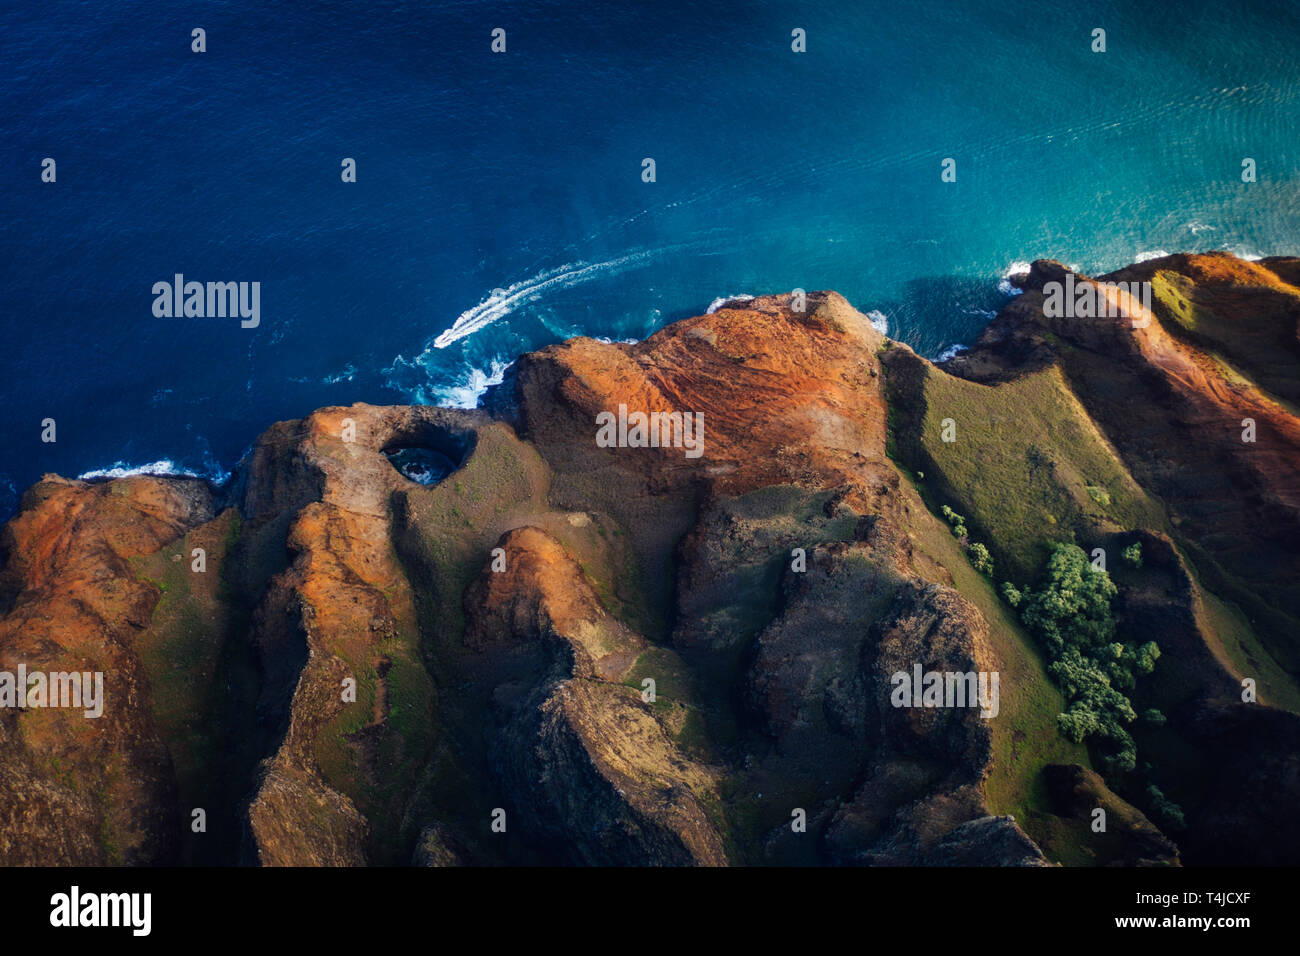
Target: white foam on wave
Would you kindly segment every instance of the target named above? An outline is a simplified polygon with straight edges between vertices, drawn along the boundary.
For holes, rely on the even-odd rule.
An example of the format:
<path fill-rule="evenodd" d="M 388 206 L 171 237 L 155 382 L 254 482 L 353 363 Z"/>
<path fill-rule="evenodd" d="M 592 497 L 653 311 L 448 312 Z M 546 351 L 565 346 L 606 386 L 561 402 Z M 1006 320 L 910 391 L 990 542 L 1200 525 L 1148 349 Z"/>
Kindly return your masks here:
<path fill-rule="evenodd" d="M 134 466 L 118 461 L 112 467 L 88 471 L 77 476 L 77 480 L 112 479 L 140 475 L 183 477 L 202 477 L 192 470 L 179 467 L 168 458 L 153 462 Z"/>
<path fill-rule="evenodd" d="M 1014 261 L 1002 273 L 998 286 L 999 291 L 1004 295 L 1011 296 L 1022 294 L 1023 290 L 1014 285 L 1011 281 L 1012 277 L 1025 276 L 1030 273 L 1032 263 L 1025 261 Z"/>
<path fill-rule="evenodd" d="M 935 360 L 936 363 L 941 363 L 953 358 L 961 352 L 969 351 L 969 347 L 963 344 L 958 343 L 952 345 L 940 353 Z"/>
<path fill-rule="evenodd" d="M 870 310 L 865 314 L 874 329 L 884 335 L 888 335 L 889 331 L 888 317 L 882 312 L 878 310 Z"/>
<path fill-rule="evenodd" d="M 486 299 L 461 313 L 451 327 L 438 335 L 433 344 L 435 348 L 442 349 L 510 314 L 520 306 L 535 301 L 548 292 L 560 289 L 566 289 L 616 270 L 648 265 L 655 251 L 635 252 L 609 261 L 594 263 L 570 263 L 541 273 L 503 289 L 496 289 Z"/>
<path fill-rule="evenodd" d="M 1230 247 L 1228 251 L 1239 258 L 1243 260 L 1252 262 L 1261 260 L 1264 256 L 1254 252 L 1247 251 L 1242 247 Z"/>
<path fill-rule="evenodd" d="M 502 359 L 492 359 L 486 369 L 471 367 L 467 369 L 457 381 L 432 387 L 433 404 L 445 407 L 468 409 L 476 408 L 489 387 L 501 384 L 508 368 L 515 363 Z"/>
<path fill-rule="evenodd" d="M 755 298 L 753 295 L 742 293 L 731 295 L 714 298 L 706 310 L 706 314 L 713 314 L 722 307 L 732 303 L 739 303 L 751 301 Z"/>
<path fill-rule="evenodd" d="M 91 470 L 78 475 L 77 480 L 88 481 L 140 476 L 203 478 L 219 486 L 229 480 L 231 473 L 223 468 L 209 450 L 205 450 L 203 456 L 203 471 L 198 471 L 180 466 L 170 459 L 163 459 L 139 465 L 132 465 L 122 461 L 115 462 L 111 467 Z"/>
<path fill-rule="evenodd" d="M 1153 250 L 1151 251 L 1143 251 L 1138 253 L 1135 258 L 1135 263 L 1140 263 L 1169 256 L 1169 252 L 1165 250 Z"/>

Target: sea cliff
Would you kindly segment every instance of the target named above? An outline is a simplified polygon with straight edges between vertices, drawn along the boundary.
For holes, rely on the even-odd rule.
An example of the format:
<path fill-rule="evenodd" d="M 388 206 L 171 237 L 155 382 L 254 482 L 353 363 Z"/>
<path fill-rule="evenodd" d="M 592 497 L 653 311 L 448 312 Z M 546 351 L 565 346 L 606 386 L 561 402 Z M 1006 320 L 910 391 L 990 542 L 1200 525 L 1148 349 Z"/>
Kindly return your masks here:
<path fill-rule="evenodd" d="M 0 708 L 0 864 L 651 864 L 1046 865 L 1284 863 L 1300 862 L 1300 831 L 1289 811 L 1300 796 L 1300 337 L 1300 258 L 1243 260 L 1216 254 L 1168 256 L 1097 279 L 1150 284 L 1150 315 L 1050 317 L 1043 288 L 1068 272 L 1059 262 L 1036 261 L 1014 297 L 969 350 L 938 366 L 884 336 L 835 292 L 762 296 L 675 323 L 634 346 L 578 338 L 523 356 L 474 412 L 421 406 L 336 406 L 269 427 L 224 487 L 196 479 L 135 476 L 88 483 L 49 475 L 28 490 L 0 538 L 0 670 L 104 672 L 104 716 L 51 707 Z M 1157 642 L 1160 661 L 1128 693 L 1136 710 L 1161 716 L 1132 724 L 1138 763 L 1118 770 L 1057 728 L 1070 703 L 1039 636 L 1006 594 L 1037 587 L 1054 547 L 1065 542 L 1102 557 L 1114 586 L 1115 643 Z M 620 410 L 702 415 L 701 451 L 597 442 L 599 415 Z M 896 706 L 894 676 L 923 672 L 998 674 L 998 708 Z M 397 466 L 424 455 L 454 469 L 432 484 Z"/>

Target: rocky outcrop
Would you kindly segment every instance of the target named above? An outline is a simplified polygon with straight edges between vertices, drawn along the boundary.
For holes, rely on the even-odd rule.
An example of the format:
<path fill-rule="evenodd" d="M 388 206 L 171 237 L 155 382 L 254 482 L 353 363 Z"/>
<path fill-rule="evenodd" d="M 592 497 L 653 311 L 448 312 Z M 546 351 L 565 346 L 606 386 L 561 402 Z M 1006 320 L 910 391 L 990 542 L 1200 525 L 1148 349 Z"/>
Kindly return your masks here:
<path fill-rule="evenodd" d="M 1274 862 L 1300 854 L 1292 829 L 1268 819 L 1276 802 L 1300 796 L 1281 743 L 1299 729 L 1300 550 L 1294 546 L 1300 527 L 1300 421 L 1294 406 L 1300 369 L 1300 287 L 1294 286 L 1300 260 L 1285 257 L 1247 263 L 1227 253 L 1164 256 L 1091 280 L 1054 261 L 1038 261 L 1020 281 L 1024 291 L 1004 309 L 970 350 L 945 363 L 945 370 L 975 382 L 1005 387 L 1040 369 L 1058 369 L 1090 420 L 1138 485 L 1158 500 L 1168 524 L 1093 536 L 1113 553 L 1136 542 L 1145 558 L 1141 572 L 1118 571 L 1123 586 L 1117 603 L 1121 639 L 1157 640 L 1165 656 L 1139 705 L 1163 708 L 1169 722 L 1137 735 L 1153 752 L 1195 752 L 1199 760 L 1157 762 L 1153 772 L 1187 821 L 1175 834 L 1187 863 Z M 1090 291 L 1120 283 L 1149 290 L 1150 309 L 1131 303 L 1111 316 L 1068 314 L 1044 307 L 1053 283 Z M 1137 837 L 1117 859 L 1134 863 L 1134 853 L 1168 859 L 1172 852 Z M 1245 748 L 1250 771 L 1228 752 L 1228 739 Z M 1227 827 L 1235 834 L 1231 843 L 1209 835 Z M 1239 735 L 1246 726 L 1257 729 L 1250 745 Z"/>
<path fill-rule="evenodd" d="M 578 567 L 556 540 L 537 528 L 525 527 L 508 533 L 500 542 L 506 567 L 494 572 L 490 565 L 466 594 L 467 644 L 491 653 L 501 642 L 514 645 L 504 653 L 524 653 L 535 662 L 541 680 L 531 689 L 505 688 L 498 699 L 500 779 L 511 800 L 513 814 L 538 842 L 549 844 L 560 859 L 593 865 L 720 865 L 727 862 L 720 837 L 704 806 L 716 800 L 715 772 L 682 756 L 655 715 L 653 704 L 641 691 L 619 683 L 646 648 L 646 642 L 606 612 Z"/>
<path fill-rule="evenodd" d="M 288 647 L 301 642 L 307 651 L 287 705 L 287 724 L 276 751 L 265 761 L 247 816 L 257 860 L 266 865 L 349 865 L 391 861 L 420 769 L 429 757 L 432 734 L 432 687 L 421 661 L 412 590 L 390 538 L 390 497 L 408 483 L 383 452 L 415 443 L 452 449 L 471 434 L 465 417 L 435 409 L 358 407 L 320 410 L 292 429 L 293 450 L 288 469 L 262 442 L 244 485 L 244 509 L 253 519 L 274 514 L 277 501 L 308 500 L 290 520 L 285 542 L 293 561 L 273 578 L 255 614 L 253 640 L 266 673 L 272 673 Z M 405 722 L 398 726 L 393 717 L 399 707 Z M 383 824 L 385 832 L 374 833 L 372 822 Z"/>
<path fill-rule="evenodd" d="M 865 780 L 851 799 L 837 810 L 826 835 L 831 855 L 841 862 L 871 865 L 930 865 L 939 861 L 958 865 L 1040 865 L 1046 862 L 1032 840 L 1010 818 L 991 815 L 978 788 L 991 760 L 991 723 L 973 699 L 970 706 L 894 707 L 895 674 L 911 676 L 914 668 L 942 674 L 998 674 L 1002 670 L 989 645 L 986 622 L 976 609 L 945 585 L 908 582 L 875 622 L 861 651 L 861 666 L 855 686 L 836 688 L 836 699 L 846 702 L 866 701 L 868 708 L 845 721 L 856 733 L 874 741 Z"/>
<path fill-rule="evenodd" d="M 353 405 L 270 426 L 222 490 L 193 479 L 137 478 L 85 484 L 49 477 L 32 488 L 2 535 L 0 670 L 103 670 L 108 704 L 98 721 L 59 709 L 0 710 L 0 863 L 102 863 L 727 865 L 731 864 L 1004 865 L 1173 863 L 1295 860 L 1300 848 L 1282 819 L 1296 792 L 1288 624 L 1300 610 L 1294 588 L 1297 436 L 1292 413 L 1295 262 L 1238 263 L 1219 257 L 1174 257 L 1116 273 L 1160 282 L 1150 325 L 1046 318 L 1041 287 L 1065 269 L 1043 261 L 974 349 L 940 369 L 888 341 L 836 293 L 758 297 L 671 325 L 635 346 L 579 338 L 523 356 L 479 411 Z M 1001 558 L 1068 535 L 1114 552 L 1140 542 L 1143 568 L 1117 572 L 1122 636 L 1157 630 L 1169 665 L 1138 692 L 1169 716 L 1139 742 L 1145 754 L 1176 746 L 1184 761 L 1151 771 L 1186 813 L 1186 830 L 1162 834 L 1132 781 L 1103 781 L 1055 730 L 1062 702 L 1032 641 L 937 511 L 967 487 L 949 460 L 917 461 L 936 383 L 1011 386 L 1038 375 L 1061 394 L 1028 462 L 1004 474 L 982 457 L 990 484 L 1028 473 L 1041 500 L 1069 503 L 1072 524 L 1055 529 L 968 507 L 970 524 Z M 664 431 L 661 442 L 597 442 L 599 421 L 629 413 L 702 416 L 702 432 Z M 999 675 L 998 700 L 899 701 L 896 675 L 949 674 L 962 689 Z M 1142 501 L 1119 518 L 1099 510 L 1108 493 L 1088 468 L 1105 466 L 1113 490 Z M 1208 759 L 1235 769 L 1200 791 L 1188 784 Z M 1264 705 L 1233 699 L 1257 663 Z M 1256 419 L 1258 442 L 1244 453 L 1232 417 Z M 1088 826 L 1098 805 L 1111 820 L 1103 841 Z M 1088 444 L 1089 459 L 1050 444 L 1059 441 Z M 1232 851 L 1205 834 L 1232 832 Z"/>
<path fill-rule="evenodd" d="M 98 715 L 88 717 L 90 702 L 79 692 L 79 706 L 8 706 L 0 712 L 0 863 L 94 865 L 175 861 L 180 827 L 172 762 L 154 718 L 150 682 L 135 643 L 148 627 L 160 590 L 133 574 L 133 560 L 154 554 L 188 530 L 213 517 L 213 496 L 204 482 L 137 477 L 93 485 L 48 476 L 25 493 L 20 512 L 3 531 L 4 570 L 0 580 L 6 611 L 0 623 L 0 672 L 99 674 L 103 686 Z M 93 678 L 85 680 L 84 692 L 90 693 Z"/>
<path fill-rule="evenodd" d="M 1051 765 L 1044 769 L 1044 782 L 1058 815 L 1073 822 L 1075 826 L 1089 828 L 1101 853 L 1115 853 L 1112 865 L 1151 866 L 1179 865 L 1178 848 L 1140 811 L 1113 793 L 1097 773 L 1080 765 Z"/>
<path fill-rule="evenodd" d="M 1300 673 L 1300 588 L 1300 550 L 1293 545 L 1300 530 L 1300 419 L 1293 412 L 1300 366 L 1300 290 L 1279 277 L 1292 274 L 1296 259 L 1270 260 L 1272 267 L 1219 253 L 1162 257 L 1093 279 L 1075 275 L 1079 288 L 1095 283 L 1150 283 L 1153 298 L 1150 314 L 1076 317 L 1046 315 L 1044 286 L 1064 282 L 1070 272 L 1059 263 L 1040 260 L 1023 280 L 1024 291 L 1003 310 L 972 348 L 944 365 L 948 371 L 981 382 L 1005 381 L 1035 367 L 1058 363 L 1077 396 L 1140 484 L 1161 499 L 1208 583 L 1247 608 L 1289 670 Z"/>

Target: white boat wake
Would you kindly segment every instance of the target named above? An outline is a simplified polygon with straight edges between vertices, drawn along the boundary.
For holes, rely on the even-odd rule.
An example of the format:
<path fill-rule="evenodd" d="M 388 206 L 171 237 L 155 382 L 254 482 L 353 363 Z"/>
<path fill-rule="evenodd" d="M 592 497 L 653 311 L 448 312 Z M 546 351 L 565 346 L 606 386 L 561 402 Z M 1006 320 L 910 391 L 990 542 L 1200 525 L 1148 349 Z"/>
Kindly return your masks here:
<path fill-rule="evenodd" d="M 655 255 L 666 250 L 650 250 L 633 253 L 610 261 L 593 263 L 577 262 L 544 271 L 528 279 L 515 283 L 504 289 L 498 289 L 480 303 L 461 313 L 451 327 L 440 334 L 434 341 L 434 347 L 442 349 L 509 315 L 520 306 L 535 301 L 548 292 L 560 289 L 566 289 L 609 273 L 648 265 Z"/>

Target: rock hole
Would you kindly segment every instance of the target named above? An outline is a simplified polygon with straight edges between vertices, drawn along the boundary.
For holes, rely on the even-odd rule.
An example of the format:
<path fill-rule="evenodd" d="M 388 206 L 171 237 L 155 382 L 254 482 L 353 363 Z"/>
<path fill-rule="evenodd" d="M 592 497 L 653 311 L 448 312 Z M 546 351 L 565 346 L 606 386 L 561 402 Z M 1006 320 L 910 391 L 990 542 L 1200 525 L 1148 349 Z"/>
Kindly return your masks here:
<path fill-rule="evenodd" d="M 436 485 L 463 465 L 474 445 L 473 432 L 457 433 L 431 424 L 415 428 L 412 433 L 397 437 L 383 448 L 383 452 L 396 470 L 409 480 L 421 485 Z"/>

